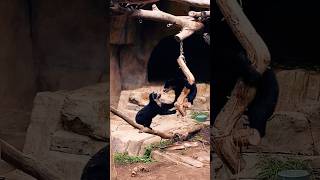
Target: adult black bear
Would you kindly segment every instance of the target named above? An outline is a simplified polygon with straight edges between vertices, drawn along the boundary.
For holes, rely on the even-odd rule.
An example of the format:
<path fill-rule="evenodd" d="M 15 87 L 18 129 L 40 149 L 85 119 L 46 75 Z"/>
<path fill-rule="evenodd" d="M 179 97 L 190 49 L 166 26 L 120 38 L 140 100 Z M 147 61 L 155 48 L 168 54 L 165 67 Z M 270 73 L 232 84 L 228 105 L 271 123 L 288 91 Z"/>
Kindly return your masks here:
<path fill-rule="evenodd" d="M 110 150 L 109 145 L 107 145 L 95 154 L 88 162 L 84 168 L 82 173 L 81 180 L 104 180 L 109 179 L 110 175 L 109 150 Z"/>
<path fill-rule="evenodd" d="M 184 87 L 185 87 L 190 90 L 190 91 L 186 98 L 189 103 L 193 104 L 193 100 L 195 99 L 197 92 L 197 88 L 195 83 L 192 84 L 192 85 L 183 77 L 178 77 L 168 80 L 166 80 L 164 86 L 164 92 L 166 92 L 172 89 L 175 93 L 175 98 L 172 104 L 168 104 L 167 107 L 169 109 L 173 107 L 174 107 L 174 103 L 176 102 L 182 91 Z"/>
<path fill-rule="evenodd" d="M 180 44 L 175 40 L 174 36 L 167 36 L 160 41 L 157 45 L 152 52 L 149 60 L 148 69 L 148 80 L 153 81 L 166 80 L 164 85 L 164 89 L 173 89 L 175 92 L 175 102 L 181 93 L 183 88 L 186 87 L 190 89 L 190 93 L 187 97 L 188 100 L 192 105 L 197 93 L 196 84 L 190 85 L 186 79 L 184 74 L 178 65 L 177 60 L 180 54 Z M 197 82 L 207 82 L 210 78 L 210 47 L 206 41 L 203 37 L 203 33 L 208 31 L 208 27 L 204 30 L 196 33 L 185 39 L 183 43 L 184 54 L 186 61 L 188 67 L 193 74 Z M 171 104 L 167 108 L 171 108 L 175 105 Z M 210 21 L 206 21 L 207 24 Z"/>
<path fill-rule="evenodd" d="M 212 126 L 217 116 L 227 101 L 238 79 L 241 78 L 248 85 L 256 87 L 257 91 L 255 98 L 250 104 L 244 114 L 247 116 L 250 123 L 250 127 L 258 130 L 261 137 L 265 136 L 265 130 L 267 121 L 273 113 L 278 99 L 279 89 L 277 81 L 273 70 L 267 69 L 262 75 L 256 72 L 249 60 L 244 50 L 225 21 L 221 13 L 216 4 L 212 7 L 214 8 L 213 23 L 214 27 L 213 30 L 212 39 L 214 43 L 213 50 L 213 67 L 212 72 L 213 74 L 211 84 L 211 101 L 213 109 L 211 109 L 212 113 L 212 120 L 211 124 Z"/>
<path fill-rule="evenodd" d="M 138 112 L 135 118 L 137 123 L 151 129 L 150 124 L 151 126 L 152 120 L 156 115 L 164 115 L 175 114 L 176 112 L 176 110 L 168 110 L 167 108 L 163 108 L 162 105 L 162 104 L 155 102 L 159 100 L 160 97 L 161 96 L 154 92 L 149 94 L 149 103 L 139 111 Z"/>

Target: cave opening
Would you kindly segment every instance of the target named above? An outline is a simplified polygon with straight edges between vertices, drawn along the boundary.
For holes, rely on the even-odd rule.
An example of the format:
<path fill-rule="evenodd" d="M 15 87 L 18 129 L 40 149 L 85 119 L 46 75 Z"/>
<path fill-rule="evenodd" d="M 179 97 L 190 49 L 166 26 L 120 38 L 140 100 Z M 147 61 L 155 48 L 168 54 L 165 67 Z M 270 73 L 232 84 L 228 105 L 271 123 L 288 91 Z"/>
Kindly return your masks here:
<path fill-rule="evenodd" d="M 177 63 L 177 59 L 180 54 L 180 43 L 175 40 L 173 36 L 167 36 L 159 41 L 153 50 L 149 59 L 148 64 L 147 74 L 149 82 L 162 82 L 166 80 L 174 77 L 180 71 Z M 201 34 L 194 34 L 183 41 L 183 47 L 184 55 L 186 59 L 186 63 L 188 67 L 193 74 L 197 82 L 204 82 L 206 83 L 210 81 L 210 47 L 204 40 Z"/>

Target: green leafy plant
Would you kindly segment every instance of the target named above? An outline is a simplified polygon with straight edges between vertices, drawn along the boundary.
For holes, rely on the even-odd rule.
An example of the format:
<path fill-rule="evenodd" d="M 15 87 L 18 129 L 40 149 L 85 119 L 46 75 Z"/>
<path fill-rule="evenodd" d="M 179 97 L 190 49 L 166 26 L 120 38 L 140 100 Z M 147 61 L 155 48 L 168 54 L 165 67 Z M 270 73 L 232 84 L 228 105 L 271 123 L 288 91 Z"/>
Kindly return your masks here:
<path fill-rule="evenodd" d="M 290 158 L 286 158 L 286 160 L 281 160 L 273 158 L 263 156 L 260 160 L 256 165 L 259 170 L 258 178 L 260 179 L 269 180 L 275 180 L 277 179 L 277 175 L 280 171 L 287 170 L 306 170 L 311 173 L 312 172 L 312 168 L 310 166 L 308 161 Z"/>

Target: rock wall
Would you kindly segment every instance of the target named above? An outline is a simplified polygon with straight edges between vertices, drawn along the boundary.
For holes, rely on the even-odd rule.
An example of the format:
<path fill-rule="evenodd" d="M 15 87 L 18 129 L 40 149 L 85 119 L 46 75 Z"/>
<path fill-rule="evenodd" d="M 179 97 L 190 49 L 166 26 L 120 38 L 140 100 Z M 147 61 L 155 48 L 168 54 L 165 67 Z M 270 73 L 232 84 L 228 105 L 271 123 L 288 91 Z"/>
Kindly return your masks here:
<path fill-rule="evenodd" d="M 13 1 L 6 0 L 0 2 L 0 20 L 1 24 L 0 33 L 1 34 L 0 41 L 0 96 L 1 100 L 0 104 L 0 108 L 23 108 L 30 109 L 32 104 L 32 100 L 36 90 L 35 85 L 35 69 L 34 62 L 32 58 L 32 52 L 30 28 L 28 15 L 29 11 L 26 1 L 12 0 Z"/>
<path fill-rule="evenodd" d="M 33 49 L 34 55 L 39 71 L 38 83 L 40 92 L 48 90 L 55 91 L 61 89 L 75 89 L 101 81 L 103 75 L 107 73 L 107 62 L 109 55 L 107 49 L 109 29 L 109 22 L 107 19 L 107 11 L 105 1 L 101 0 L 97 1 L 85 0 L 71 0 L 67 1 L 61 0 L 56 1 L 44 0 L 40 1 L 36 0 L 32 0 L 32 23 Z"/>
<path fill-rule="evenodd" d="M 30 121 L 30 116 L 35 95 L 39 91 L 55 91 L 61 89 L 76 89 L 88 85 L 107 81 L 109 78 L 108 68 L 109 48 L 109 23 L 105 1 L 77 0 L 66 1 L 32 0 L 4 0 L 0 2 L 0 20 L 1 24 L 0 33 L 0 96 L 1 100 L 0 105 L 0 128 L 3 129 L 0 133 L 0 137 L 19 148 L 22 148 L 24 140 L 25 133 Z"/>
<path fill-rule="evenodd" d="M 309 104 L 320 103 L 320 72 L 308 71 L 301 69 L 296 70 L 283 70 L 278 72 L 277 75 L 280 87 L 280 94 L 279 101 L 276 108 L 276 111 L 298 111 L 302 109 L 300 108 Z"/>
<path fill-rule="evenodd" d="M 32 43 L 30 31 L 30 25 L 28 16 L 29 12 L 27 1 L 15 0 L 2 0 L 0 3 L 0 53 L 0 127 L 0 137 L 17 147 L 22 149 L 24 138 L 24 133 L 28 127 L 33 98 L 36 92 L 36 75 L 35 70 L 36 68 L 32 56 Z"/>

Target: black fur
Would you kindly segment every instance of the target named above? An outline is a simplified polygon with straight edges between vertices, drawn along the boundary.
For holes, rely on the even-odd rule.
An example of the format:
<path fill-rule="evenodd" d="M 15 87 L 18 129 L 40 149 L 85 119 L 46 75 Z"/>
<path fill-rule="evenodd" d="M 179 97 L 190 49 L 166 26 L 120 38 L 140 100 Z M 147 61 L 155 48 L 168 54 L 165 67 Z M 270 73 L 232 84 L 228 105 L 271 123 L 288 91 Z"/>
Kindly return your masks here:
<path fill-rule="evenodd" d="M 277 103 L 279 92 L 279 88 L 277 80 L 275 74 L 272 69 L 267 69 L 262 76 L 261 82 L 260 80 L 257 85 L 256 84 L 257 90 L 256 95 L 253 101 L 249 104 L 248 109 L 249 110 L 245 112 L 245 115 L 247 115 L 250 122 L 250 127 L 253 128 L 257 129 L 262 137 L 265 136 L 266 125 L 267 121 L 272 115 L 275 109 Z"/>
<path fill-rule="evenodd" d="M 82 173 L 81 180 L 104 180 L 109 179 L 110 175 L 109 169 L 110 171 L 109 156 L 109 152 L 110 150 L 109 146 L 106 146 L 103 148 L 94 155 L 88 162 L 84 168 L 84 169 Z"/>
<path fill-rule="evenodd" d="M 151 93 L 150 95 L 149 93 L 149 103 L 138 112 L 135 119 L 138 124 L 142 125 L 151 129 L 150 124 L 151 126 L 152 120 L 156 115 L 164 115 L 175 114 L 177 110 L 173 110 L 171 111 L 166 108 L 163 108 L 162 105 L 160 106 L 157 104 L 155 100 L 159 98 L 159 95 L 155 93 Z"/>
<path fill-rule="evenodd" d="M 182 91 L 184 87 L 185 87 L 191 90 L 190 91 L 188 95 L 187 94 L 187 99 L 192 105 L 197 93 L 197 88 L 195 83 L 191 85 L 189 83 L 185 78 L 177 77 L 179 78 L 176 78 L 165 81 L 164 88 L 166 90 L 170 89 L 174 90 L 175 94 L 175 99 L 173 103 L 173 105 L 175 101 L 176 102 Z"/>

